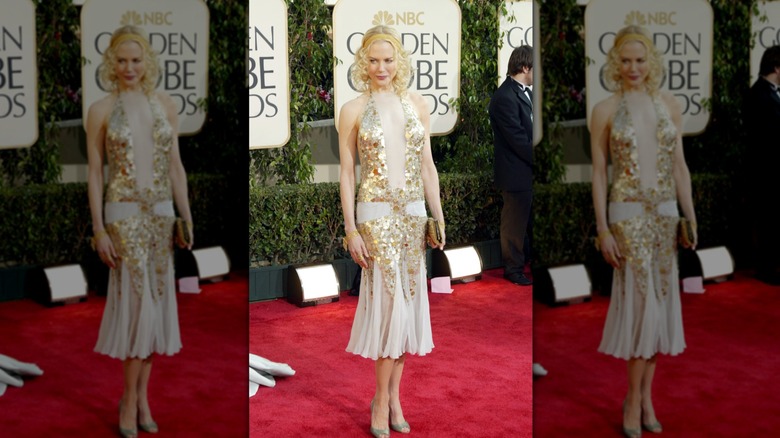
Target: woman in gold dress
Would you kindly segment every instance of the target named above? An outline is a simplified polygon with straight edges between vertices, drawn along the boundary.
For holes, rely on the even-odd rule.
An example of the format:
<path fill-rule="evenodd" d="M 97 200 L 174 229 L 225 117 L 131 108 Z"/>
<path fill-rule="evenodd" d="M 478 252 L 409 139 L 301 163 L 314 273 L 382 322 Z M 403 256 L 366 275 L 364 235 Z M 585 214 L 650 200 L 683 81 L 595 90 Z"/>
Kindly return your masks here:
<path fill-rule="evenodd" d="M 154 90 L 159 70 L 156 56 L 142 30 L 132 26 L 124 26 L 115 31 L 104 54 L 100 74 L 102 84 L 111 90 L 110 94 L 92 104 L 87 114 L 88 184 L 89 203 L 92 216 L 95 248 L 100 258 L 110 269 L 108 293 L 95 351 L 123 361 L 124 392 L 119 405 L 119 432 L 124 437 L 136 437 L 138 428 L 153 433 L 159 431 L 149 407 L 148 388 L 154 353 L 172 355 L 181 349 L 174 281 L 173 248 L 174 201 L 181 217 L 191 225 L 186 176 L 180 157 L 177 134 L 178 124 L 176 105 L 168 95 Z M 108 181 L 104 188 L 104 158 L 108 165 Z M 192 245 L 192 229 L 190 225 L 187 249 Z"/>
<path fill-rule="evenodd" d="M 402 45 L 397 31 L 387 26 L 376 26 L 366 31 L 352 69 L 353 82 L 362 94 L 341 107 L 338 124 L 340 152 L 340 188 L 347 244 L 352 258 L 363 269 L 359 298 L 347 351 L 375 360 L 376 389 L 371 405 L 371 433 L 377 437 L 389 437 L 388 425 L 398 432 L 409 433 L 411 429 L 402 412 L 399 391 L 406 353 L 425 355 L 433 349 L 427 291 L 425 249 L 426 199 L 432 215 L 443 227 L 444 220 L 440 199 L 438 176 L 431 153 L 429 110 L 423 97 L 407 90 L 411 73 L 409 57 Z M 355 166 L 359 154 L 361 167 L 360 186 L 355 203 Z M 439 249 L 445 247 L 443 235 Z"/>
<path fill-rule="evenodd" d="M 685 217 L 694 224 L 696 220 L 692 198 L 690 174 L 684 158 L 681 138 L 682 120 L 680 105 L 672 94 L 658 90 L 663 72 L 660 57 L 645 29 L 630 25 L 618 32 L 603 72 L 605 83 L 612 84 L 614 94 L 594 107 L 590 125 L 593 163 L 593 197 L 600 248 L 605 260 L 615 268 L 610 303 L 599 351 L 627 361 L 628 389 L 623 406 L 623 432 L 630 437 L 640 436 L 642 427 L 651 432 L 660 433 L 662 428 L 655 415 L 651 393 L 658 353 L 677 355 L 685 349 L 679 291 L 677 257 L 678 202 Z M 613 165 L 611 189 L 607 200 L 607 165 L 610 153 Z"/>

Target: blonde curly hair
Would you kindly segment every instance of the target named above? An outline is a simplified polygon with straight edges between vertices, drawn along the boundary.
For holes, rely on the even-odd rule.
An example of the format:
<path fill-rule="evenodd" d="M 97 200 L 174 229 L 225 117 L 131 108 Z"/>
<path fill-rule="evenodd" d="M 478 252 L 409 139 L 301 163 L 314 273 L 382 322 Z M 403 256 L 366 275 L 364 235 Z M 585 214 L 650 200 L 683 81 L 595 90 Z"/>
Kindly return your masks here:
<path fill-rule="evenodd" d="M 154 91 L 160 71 L 157 54 L 152 48 L 144 31 L 139 27 L 130 25 L 126 25 L 115 30 L 111 38 L 109 46 L 103 53 L 103 62 L 99 68 L 99 77 L 104 86 L 108 86 L 111 91 L 116 91 L 118 88 L 118 78 L 115 72 L 116 56 L 116 51 L 120 45 L 129 42 L 135 42 L 141 47 L 145 66 L 145 71 L 141 81 L 141 87 L 144 93 L 148 95 Z"/>
<path fill-rule="evenodd" d="M 379 25 L 368 29 L 363 36 L 361 47 L 355 52 L 355 63 L 351 71 L 351 78 L 356 90 L 363 92 L 368 91 L 370 87 L 370 78 L 368 72 L 368 52 L 375 41 L 385 41 L 391 44 L 394 48 L 396 64 L 396 74 L 392 82 L 393 87 L 395 92 L 400 95 L 406 94 L 412 74 L 411 62 L 408 51 L 404 49 L 398 32 L 389 26 Z"/>
<path fill-rule="evenodd" d="M 603 81 L 609 90 L 614 92 L 622 90 L 621 62 L 620 51 L 627 42 L 638 42 L 644 45 L 647 51 L 648 73 L 645 79 L 645 84 L 649 93 L 653 94 L 657 92 L 663 79 L 665 72 L 662 63 L 662 57 L 652 41 L 650 34 L 645 28 L 635 25 L 631 25 L 623 28 L 618 31 L 615 37 L 615 42 L 612 48 L 608 51 L 606 63 L 601 73 Z"/>

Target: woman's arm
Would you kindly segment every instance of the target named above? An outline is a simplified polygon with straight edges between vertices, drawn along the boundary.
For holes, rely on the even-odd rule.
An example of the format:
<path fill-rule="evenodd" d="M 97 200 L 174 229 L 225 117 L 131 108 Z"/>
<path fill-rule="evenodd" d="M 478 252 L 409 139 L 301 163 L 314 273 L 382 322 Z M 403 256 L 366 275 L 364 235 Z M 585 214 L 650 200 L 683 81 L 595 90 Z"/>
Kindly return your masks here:
<path fill-rule="evenodd" d="M 187 176 L 180 155 L 178 139 L 178 112 L 174 102 L 167 94 L 161 93 L 157 94 L 163 104 L 166 111 L 167 118 L 172 130 L 173 145 L 170 151 L 169 162 L 169 177 L 172 189 L 174 201 L 178 212 L 182 219 L 192 225 L 192 218 L 188 196 Z M 191 250 L 194 237 L 193 226 L 189 226 L 190 238 L 187 248 Z"/>
<path fill-rule="evenodd" d="M 426 102 L 424 98 L 418 94 L 414 93 L 410 93 L 416 107 L 418 114 L 425 129 L 424 146 L 423 145 L 421 171 L 425 197 L 433 217 L 442 224 L 442 235 L 441 244 L 437 247 L 443 250 L 446 242 L 446 235 L 444 229 L 444 218 L 440 195 L 440 188 L 438 174 L 432 155 L 430 140 L 430 113 Z"/>
<path fill-rule="evenodd" d="M 356 184 L 355 169 L 357 154 L 357 134 L 358 130 L 357 119 L 362 106 L 360 99 L 355 99 L 342 106 L 339 116 L 339 129 L 340 181 L 340 197 L 344 221 L 344 227 L 350 253 L 354 261 L 363 268 L 367 268 L 367 261 L 370 257 L 368 250 L 356 229 L 355 210 L 355 190 Z"/>
<path fill-rule="evenodd" d="M 86 135 L 88 162 L 88 198 L 93 226 L 93 243 L 98 254 L 102 261 L 112 268 L 116 266 L 117 254 L 110 239 L 105 230 L 103 218 L 103 198 L 104 184 L 103 180 L 104 144 L 106 129 L 106 119 L 112 103 L 111 99 L 106 98 L 92 104 L 88 111 L 86 123 Z"/>
<path fill-rule="evenodd" d="M 608 146 L 610 131 L 610 119 L 614 109 L 609 99 L 597 104 L 593 110 L 590 129 L 592 165 L 592 192 L 599 245 L 604 259 L 615 268 L 619 268 L 621 256 L 616 242 L 609 231 L 607 212 L 608 176 L 607 168 L 609 151 Z"/>
<path fill-rule="evenodd" d="M 682 118 L 681 109 L 679 103 L 673 95 L 664 92 L 663 98 L 666 103 L 673 121 L 677 129 L 677 135 L 673 163 L 673 177 L 675 181 L 678 201 L 682 210 L 684 217 L 694 224 L 694 243 L 691 248 L 695 248 L 697 240 L 696 217 L 692 197 L 692 191 L 691 178 L 689 170 L 685 160 L 682 143 Z"/>

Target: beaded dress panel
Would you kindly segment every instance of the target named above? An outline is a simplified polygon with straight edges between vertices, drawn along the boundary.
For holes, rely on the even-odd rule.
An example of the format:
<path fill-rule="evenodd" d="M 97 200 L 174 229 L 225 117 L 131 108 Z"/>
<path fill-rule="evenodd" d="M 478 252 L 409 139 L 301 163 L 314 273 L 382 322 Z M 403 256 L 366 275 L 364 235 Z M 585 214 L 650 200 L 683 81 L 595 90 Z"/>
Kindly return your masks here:
<path fill-rule="evenodd" d="M 170 155 L 174 140 L 174 132 L 169 123 L 163 106 L 154 94 L 147 98 L 148 108 L 129 107 L 120 93 L 107 121 L 105 145 L 109 176 L 105 192 L 104 210 L 106 229 L 121 260 L 110 273 L 106 306 L 95 351 L 122 359 L 130 357 L 143 358 L 153 353 L 173 354 L 181 348 L 174 283 L 172 229 L 175 220 L 169 174 Z M 138 123 L 136 114 L 128 115 L 128 108 L 143 115 L 147 114 L 148 123 Z M 136 145 L 137 139 L 149 139 Z"/>
<path fill-rule="evenodd" d="M 677 225 L 679 221 L 676 199 L 676 188 L 673 176 L 674 157 L 677 140 L 677 130 L 665 105 L 659 96 L 651 97 L 656 126 L 637 126 L 648 119 L 634 119 L 625 97 L 622 95 L 612 121 L 609 144 L 612 161 L 612 183 L 610 188 L 608 213 L 611 231 L 623 257 L 620 268 L 614 270 L 610 304 L 599 351 L 624 359 L 635 357 L 649 358 L 658 352 L 675 355 L 685 348 L 680 305 L 677 262 Z M 641 136 L 639 128 L 645 128 Z"/>
<path fill-rule="evenodd" d="M 425 142 L 425 130 L 411 102 L 405 98 L 400 98 L 400 112 L 392 99 L 379 105 L 374 96 L 370 95 L 359 121 L 357 148 L 360 159 L 360 184 L 356 204 L 357 228 L 371 255 L 368 268 L 363 270 L 359 302 L 347 351 L 374 359 L 381 357 L 397 357 L 406 352 L 424 355 L 432 349 L 425 266 L 425 231 L 426 215 L 422 175 L 422 153 Z M 401 121 L 397 125 L 389 123 L 394 106 Z M 402 141 L 390 141 L 399 137 Z"/>

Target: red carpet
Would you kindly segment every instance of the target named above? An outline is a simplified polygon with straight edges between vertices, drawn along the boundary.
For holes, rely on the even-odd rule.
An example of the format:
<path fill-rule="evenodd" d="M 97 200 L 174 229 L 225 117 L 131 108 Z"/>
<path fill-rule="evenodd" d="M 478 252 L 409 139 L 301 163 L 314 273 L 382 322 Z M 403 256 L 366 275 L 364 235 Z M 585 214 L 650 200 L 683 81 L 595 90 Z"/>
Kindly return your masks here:
<path fill-rule="evenodd" d="M 107 437 L 118 436 L 118 402 L 123 390 L 121 362 L 93 352 L 106 297 L 90 296 L 86 302 L 49 308 L 30 300 L 20 300 L 0 303 L 0 352 L 21 361 L 35 363 L 45 371 L 41 377 L 25 378 L 23 388 L 9 387 L 0 400 L 0 437 Z M 154 417 L 160 428 L 159 437 L 244 437 L 248 435 L 247 390 L 247 329 L 248 275 L 244 272 L 231 274 L 230 280 L 211 284 L 201 284 L 201 294 L 177 294 L 183 347 L 179 354 L 172 356 L 156 356 L 150 384 L 150 403 Z"/>
<path fill-rule="evenodd" d="M 455 284 L 453 295 L 430 294 L 432 327 L 435 347 L 431 353 L 423 357 L 410 356 L 407 360 L 401 388 L 404 414 L 412 429 L 412 436 L 431 438 L 438 437 L 531 437 L 531 343 L 531 288 L 511 285 L 501 278 L 502 269 L 485 272 L 482 280 L 467 284 Z M 374 392 L 374 362 L 345 351 L 358 298 L 342 293 L 339 302 L 302 309 L 283 300 L 250 304 L 250 352 L 276 362 L 289 364 L 297 372 L 294 376 L 276 379 L 276 387 L 270 388 L 261 386 L 256 395 L 249 399 L 251 437 L 362 437 L 369 436 L 370 417 L 369 404 Z"/>
<path fill-rule="evenodd" d="M 705 284 L 705 294 L 682 294 L 683 318 L 687 348 L 680 356 L 660 356 L 654 383 L 654 403 L 657 416 L 664 429 L 662 437 L 723 437 L 778 436 L 780 400 L 780 339 L 780 287 L 767 286 L 740 272 L 732 280 L 718 284 Z M 537 379 L 534 384 L 534 437 L 576 436 L 621 437 L 622 405 L 627 383 L 625 362 L 597 352 L 609 299 L 598 295 L 590 302 L 555 308 L 534 302 L 534 359 L 550 371 L 547 376 Z M 656 436 L 645 431 L 644 436 Z"/>

